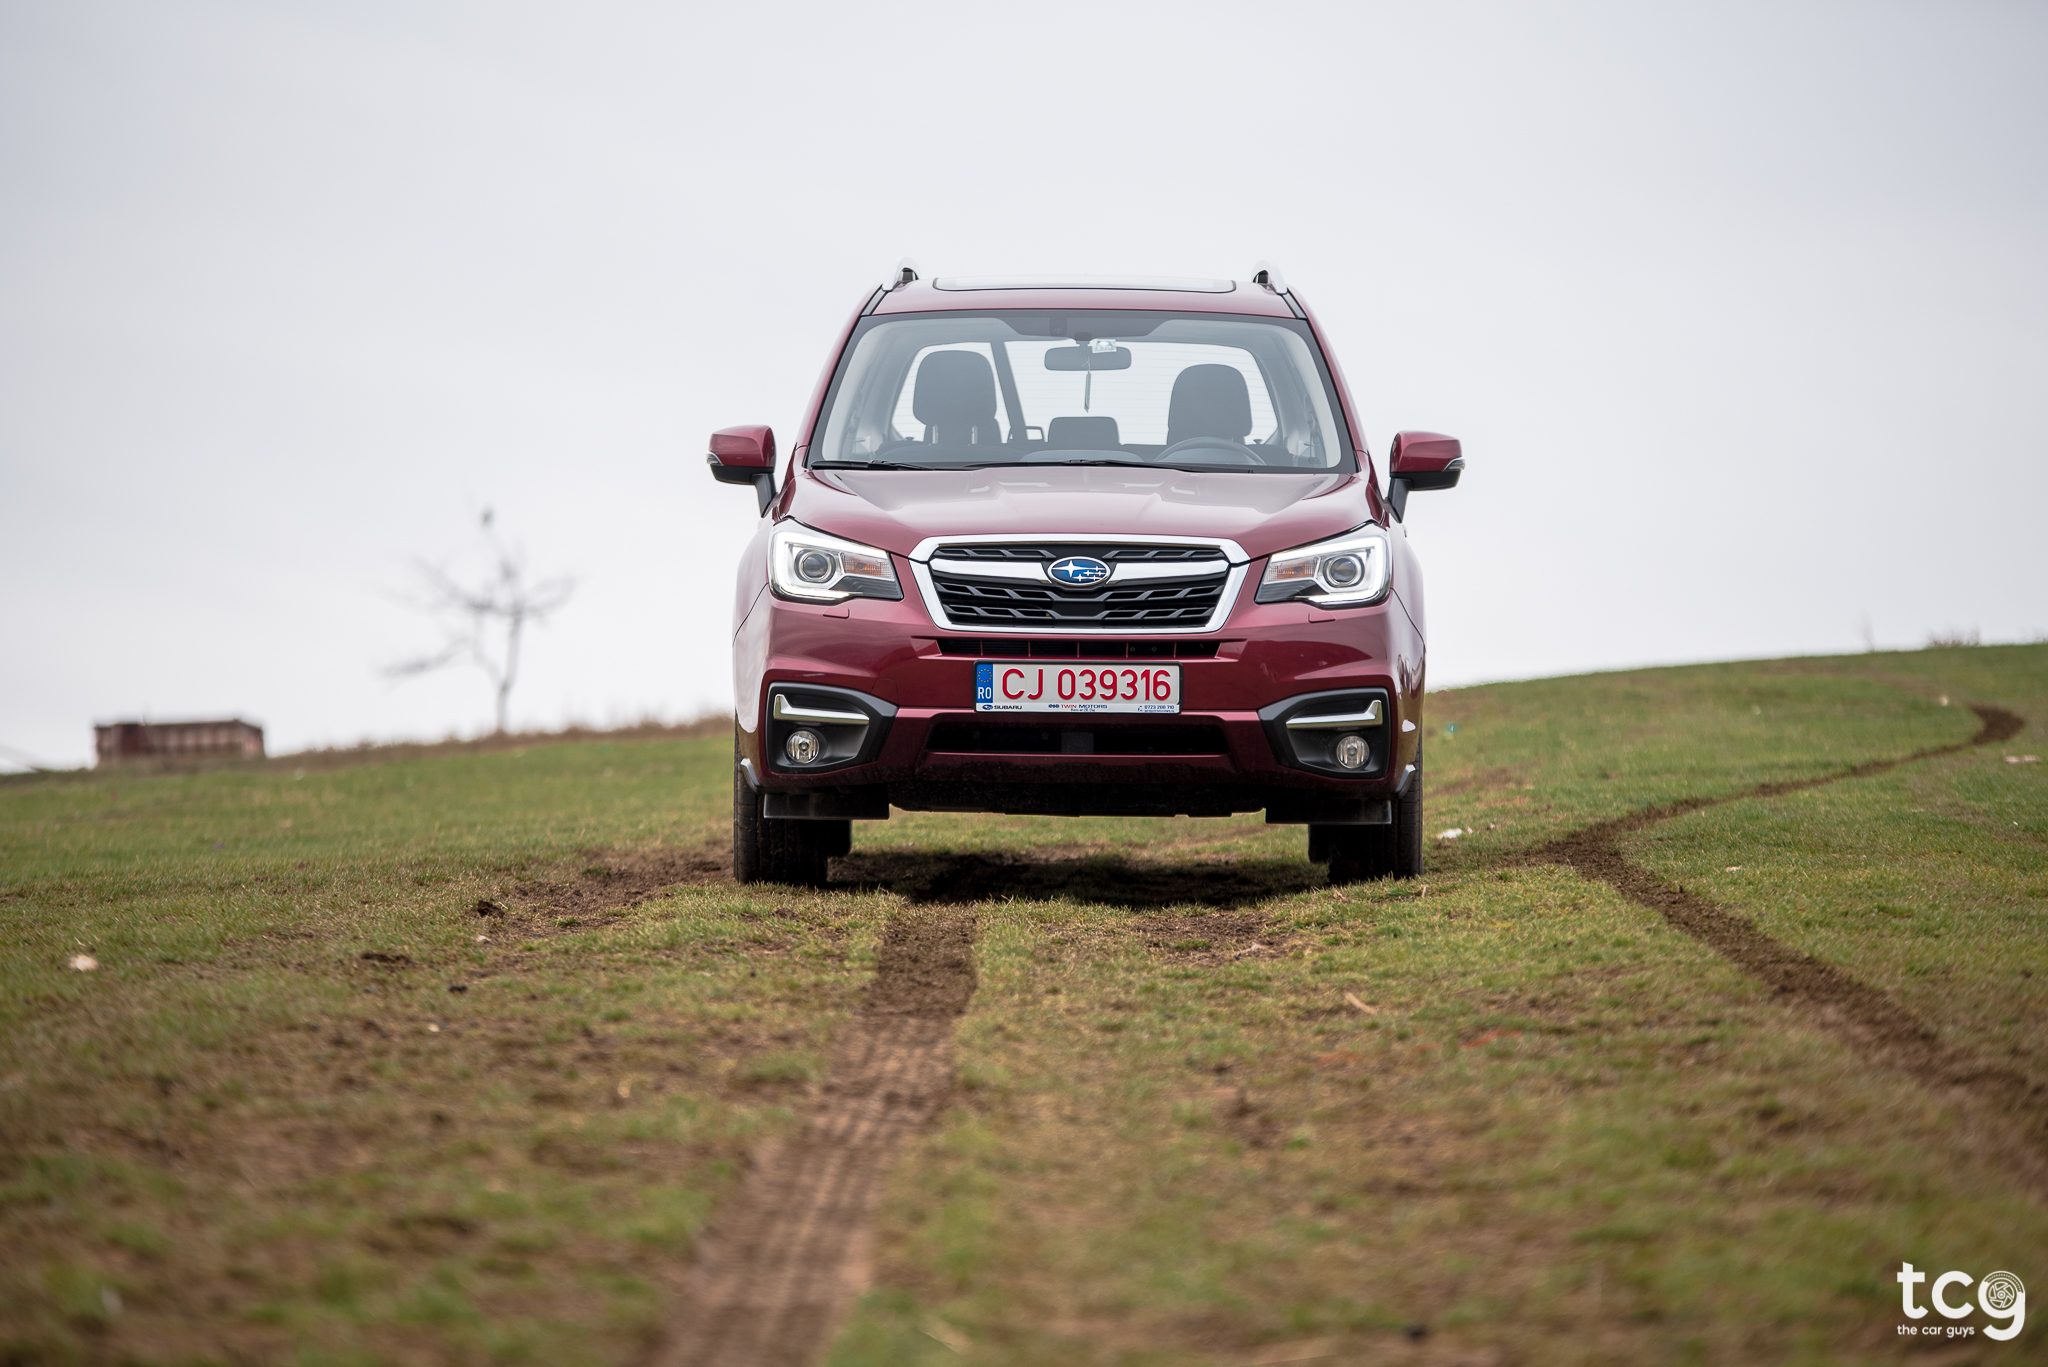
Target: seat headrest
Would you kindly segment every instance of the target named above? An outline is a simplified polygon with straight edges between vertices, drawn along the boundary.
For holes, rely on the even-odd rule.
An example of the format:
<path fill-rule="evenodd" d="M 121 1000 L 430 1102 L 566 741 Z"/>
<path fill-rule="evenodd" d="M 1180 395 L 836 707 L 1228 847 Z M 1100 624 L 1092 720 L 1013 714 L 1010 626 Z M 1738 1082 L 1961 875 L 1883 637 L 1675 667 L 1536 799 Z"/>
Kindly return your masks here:
<path fill-rule="evenodd" d="M 953 350 L 928 353 L 918 368 L 913 395 L 913 413 L 917 420 L 930 426 L 950 428 L 994 423 L 997 408 L 996 385 L 990 361 L 976 352 Z"/>
<path fill-rule="evenodd" d="M 1047 448 L 1062 450 L 1111 450 L 1121 446 L 1117 421 L 1111 416 L 1070 416 L 1053 418 L 1047 428 Z"/>
<path fill-rule="evenodd" d="M 1217 437 L 1240 442 L 1251 432 L 1252 420 L 1247 383 L 1241 371 L 1231 365 L 1204 364 L 1185 367 L 1174 382 L 1169 405 L 1167 445 L 1196 437 Z"/>

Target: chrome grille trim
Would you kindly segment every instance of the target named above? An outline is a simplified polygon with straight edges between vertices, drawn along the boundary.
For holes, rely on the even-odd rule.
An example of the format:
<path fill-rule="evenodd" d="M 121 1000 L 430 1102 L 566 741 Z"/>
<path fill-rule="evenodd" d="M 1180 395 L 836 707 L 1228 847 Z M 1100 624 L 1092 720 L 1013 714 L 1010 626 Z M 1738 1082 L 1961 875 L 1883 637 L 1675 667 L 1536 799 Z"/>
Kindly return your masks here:
<path fill-rule="evenodd" d="M 935 557 L 930 563 L 933 572 L 944 575 L 978 578 L 1011 579 L 1042 585 L 1050 585 L 1044 570 L 1044 562 L 1018 560 L 956 561 L 948 557 Z"/>
<path fill-rule="evenodd" d="M 950 577 L 1012 579 L 1043 585 L 1053 584 L 1044 571 L 1050 560 L 998 559 L 966 559 L 940 554 L 928 561 L 932 572 Z M 1104 586 L 1156 579 L 1196 579 L 1222 575 L 1229 569 L 1229 562 L 1220 555 L 1200 560 L 1168 561 L 1111 561 L 1110 575 L 1099 583 Z"/>
<path fill-rule="evenodd" d="M 1136 534 L 1007 533 L 928 538 L 909 552 L 912 574 L 934 623 L 947 630 L 978 633 L 1105 635 L 1191 635 L 1219 630 L 1230 615 L 1247 576 L 1250 558 L 1233 540 Z M 1069 548 L 1081 548 L 1113 565 L 1109 580 L 1072 591 L 1045 579 L 1044 568 Z M 1211 604 L 1205 617 L 1153 625 L 1132 619 L 1136 613 L 1172 613 L 1177 588 L 1196 599 L 1188 608 Z M 1050 605 L 1063 602 L 1073 606 L 1090 597 L 1101 603 L 1104 620 L 1080 621 L 1054 616 Z M 987 589 L 985 608 L 971 612 L 969 603 L 955 604 L 964 616 L 952 616 L 940 592 L 943 586 L 958 596 L 975 594 L 977 583 Z M 1033 614 L 1032 603 L 1045 602 L 1047 609 Z"/>
<path fill-rule="evenodd" d="M 989 547 L 1006 546 L 1022 548 L 1040 544 L 1180 548 L 1196 548 L 1220 551 L 1232 565 L 1248 564 L 1251 558 L 1237 543 L 1230 539 L 1132 534 L 1099 533 L 1081 534 L 1049 533 L 1028 533 L 969 534 L 927 538 L 909 552 L 908 558 L 915 562 L 927 562 L 940 547 Z"/>

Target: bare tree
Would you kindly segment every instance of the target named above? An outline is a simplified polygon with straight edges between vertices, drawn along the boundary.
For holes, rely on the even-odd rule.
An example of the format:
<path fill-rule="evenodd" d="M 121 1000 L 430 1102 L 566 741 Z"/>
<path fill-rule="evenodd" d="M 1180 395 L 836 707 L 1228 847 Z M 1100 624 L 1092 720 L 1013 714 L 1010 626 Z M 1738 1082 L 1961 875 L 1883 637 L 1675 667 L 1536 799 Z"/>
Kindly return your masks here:
<path fill-rule="evenodd" d="M 484 538 L 495 563 L 495 571 L 476 588 L 467 587 L 445 569 L 422 560 L 412 562 L 416 588 L 405 600 L 440 620 L 446 640 L 438 652 L 385 667 L 382 672 L 393 678 L 413 677 L 461 663 L 474 664 L 488 676 L 495 690 L 497 733 L 507 731 L 509 697 L 517 677 L 523 631 L 528 622 L 539 624 L 566 604 L 574 589 L 574 581 L 564 576 L 527 584 L 522 555 L 507 548 L 494 531 L 492 510 L 485 509 L 481 518 Z M 502 644 L 493 649 L 502 627 Z"/>

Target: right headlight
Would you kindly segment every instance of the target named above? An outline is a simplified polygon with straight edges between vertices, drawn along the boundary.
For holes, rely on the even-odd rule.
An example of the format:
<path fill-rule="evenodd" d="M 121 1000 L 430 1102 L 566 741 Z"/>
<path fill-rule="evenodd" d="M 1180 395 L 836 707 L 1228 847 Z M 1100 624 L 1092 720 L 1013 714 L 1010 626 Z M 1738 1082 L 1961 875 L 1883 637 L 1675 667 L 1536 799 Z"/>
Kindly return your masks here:
<path fill-rule="evenodd" d="M 1305 600 L 1321 607 L 1348 607 L 1372 604 L 1386 595 L 1390 581 L 1390 542 L 1383 529 L 1370 525 L 1333 539 L 1271 555 L 1254 598 L 1259 603 Z"/>
<path fill-rule="evenodd" d="M 769 559 L 771 581 L 776 592 L 783 597 L 816 602 L 838 602 L 854 596 L 900 601 L 903 595 L 889 552 L 831 536 L 790 521 L 772 532 Z"/>

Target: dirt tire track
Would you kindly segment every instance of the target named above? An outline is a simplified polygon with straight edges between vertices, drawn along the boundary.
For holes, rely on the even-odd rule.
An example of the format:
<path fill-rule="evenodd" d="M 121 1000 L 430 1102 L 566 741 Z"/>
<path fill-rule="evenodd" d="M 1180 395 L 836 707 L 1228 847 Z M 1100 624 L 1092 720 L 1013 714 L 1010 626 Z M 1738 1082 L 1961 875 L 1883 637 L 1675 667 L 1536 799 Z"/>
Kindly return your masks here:
<path fill-rule="evenodd" d="M 515 901 L 543 913 L 603 914 L 627 910 L 682 887 L 729 881 L 729 854 L 717 846 L 627 853 L 598 849 L 580 851 L 586 867 L 566 882 L 534 881 L 520 887 Z"/>
<path fill-rule="evenodd" d="M 1972 706 L 1983 726 L 1969 742 L 1929 749 L 1895 759 L 1867 762 L 1830 777 L 1765 785 L 1726 797 L 1687 800 L 1596 823 L 1541 848 L 1538 859 L 1567 864 L 1580 874 L 1600 880 L 1722 954 L 1859 1051 L 1932 1087 L 1961 1091 L 2016 1122 L 2032 1158 L 2034 1186 L 2048 1191 L 2048 1085 L 2009 1068 L 1986 1064 L 1967 1051 L 1943 1042 L 1933 1028 L 1882 992 L 1836 966 L 1776 940 L 1754 923 L 1627 861 L 1620 849 L 1621 838 L 1662 820 L 1726 803 L 1800 791 L 2010 739 L 2024 729 L 2025 719 L 2001 708 Z"/>
<path fill-rule="evenodd" d="M 816 1359 L 868 1280 L 872 1262 L 872 1213 L 900 1144 L 932 1119 L 953 1086 L 952 1027 L 976 989 L 972 918 L 962 913 L 892 919 L 887 929 L 862 1011 L 840 1035 L 818 1107 L 799 1136 L 759 1152 L 741 1191 L 725 1206 L 703 1244 L 662 1348 L 650 1359 L 654 1367 L 799 1367 Z"/>

